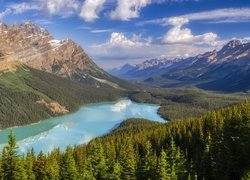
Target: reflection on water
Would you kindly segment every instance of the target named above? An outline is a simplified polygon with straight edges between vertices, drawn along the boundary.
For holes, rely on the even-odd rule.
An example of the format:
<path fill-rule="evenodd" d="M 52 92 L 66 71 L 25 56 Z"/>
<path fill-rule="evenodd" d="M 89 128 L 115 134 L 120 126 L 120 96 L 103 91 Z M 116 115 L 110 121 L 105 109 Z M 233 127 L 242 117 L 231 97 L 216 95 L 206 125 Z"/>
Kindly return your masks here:
<path fill-rule="evenodd" d="M 28 149 L 34 148 L 35 152 L 42 150 L 47 153 L 57 147 L 63 150 L 68 145 L 80 144 L 85 143 L 98 136 L 103 135 L 107 133 L 115 127 L 123 120 L 130 118 L 143 118 L 150 119 L 155 121 L 164 122 L 164 121 L 157 113 L 159 106 L 150 104 L 136 103 L 126 99 L 115 102 L 92 104 L 83 106 L 77 112 L 59 117 L 48 119 L 36 124 L 15 128 L 14 132 L 17 138 L 20 152 L 24 152 Z M 0 132 L 0 142 L 3 146 L 7 141 L 7 137 L 10 130 L 4 130 Z"/>

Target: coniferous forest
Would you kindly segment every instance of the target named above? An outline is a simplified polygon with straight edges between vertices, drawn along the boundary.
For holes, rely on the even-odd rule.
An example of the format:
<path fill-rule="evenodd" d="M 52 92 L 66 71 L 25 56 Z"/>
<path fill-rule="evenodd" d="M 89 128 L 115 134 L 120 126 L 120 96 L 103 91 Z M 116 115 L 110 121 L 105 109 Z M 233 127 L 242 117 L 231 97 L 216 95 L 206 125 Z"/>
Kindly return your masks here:
<path fill-rule="evenodd" d="M 149 179 L 153 180 L 158 179 L 162 180 L 183 179 L 217 179 L 248 180 L 250 176 L 250 103 L 245 102 L 230 107 L 210 112 L 198 118 L 175 121 L 162 124 L 142 119 L 130 119 L 124 122 L 116 129 L 104 136 L 93 140 L 89 143 L 84 145 L 72 147 L 67 147 L 66 151 L 61 151 L 57 149 L 47 155 L 41 152 L 36 156 L 33 149 L 24 154 L 18 154 L 14 133 L 10 132 L 8 145 L 3 148 L 0 164 L 0 175 L 1 179 L 82 179 L 140 179 L 144 180 Z"/>

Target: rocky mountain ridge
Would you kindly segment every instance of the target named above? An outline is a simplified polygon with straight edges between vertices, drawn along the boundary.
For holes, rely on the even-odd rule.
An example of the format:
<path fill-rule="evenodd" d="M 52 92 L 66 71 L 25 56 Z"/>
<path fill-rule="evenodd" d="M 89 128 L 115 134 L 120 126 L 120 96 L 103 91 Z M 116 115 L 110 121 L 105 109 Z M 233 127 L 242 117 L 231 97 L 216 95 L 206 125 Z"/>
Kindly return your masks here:
<path fill-rule="evenodd" d="M 117 76 L 130 79 L 130 77 L 145 77 L 145 75 L 148 76 L 154 74 L 155 70 L 159 71 L 172 65 L 177 62 L 183 60 L 180 58 L 176 58 L 171 60 L 166 58 L 155 58 L 153 59 L 149 59 L 139 64 L 134 65 L 126 64 L 120 68 L 113 69 L 109 71 L 111 74 Z"/>
<path fill-rule="evenodd" d="M 171 87 L 190 86 L 190 85 L 212 90 L 235 91 L 247 91 L 250 87 L 250 81 L 247 80 L 250 78 L 250 43 L 237 40 L 232 40 L 223 46 L 220 51 L 216 51 L 216 50 L 195 56 L 184 59 L 172 60 L 166 60 L 162 65 L 160 61 L 151 60 L 153 61 L 146 61 L 135 67 L 143 67 L 128 71 L 121 76 L 130 79 L 144 80 L 144 82 L 158 86 L 167 87 Z M 149 62 L 154 62 L 150 64 Z"/>
<path fill-rule="evenodd" d="M 138 64 L 136 65 L 137 71 L 144 70 L 151 68 L 153 68 L 158 67 L 159 69 L 166 68 L 172 65 L 172 64 L 181 60 L 180 58 L 176 58 L 172 60 L 165 58 L 154 58 L 156 59 L 151 59 L 147 60 L 140 64 Z"/>
<path fill-rule="evenodd" d="M 9 26 L 4 23 L 0 23 L 0 70 L 5 70 L 14 69 L 13 65 L 21 64 L 33 68 L 55 74 L 61 77 L 64 77 L 85 83 L 90 83 L 99 86 L 103 83 L 95 79 L 107 79 L 112 81 L 112 77 L 103 70 L 96 65 L 91 59 L 84 51 L 81 47 L 69 39 L 61 40 L 57 40 L 45 29 L 41 28 L 32 22 L 31 21 L 27 21 L 22 24 L 14 24 Z"/>

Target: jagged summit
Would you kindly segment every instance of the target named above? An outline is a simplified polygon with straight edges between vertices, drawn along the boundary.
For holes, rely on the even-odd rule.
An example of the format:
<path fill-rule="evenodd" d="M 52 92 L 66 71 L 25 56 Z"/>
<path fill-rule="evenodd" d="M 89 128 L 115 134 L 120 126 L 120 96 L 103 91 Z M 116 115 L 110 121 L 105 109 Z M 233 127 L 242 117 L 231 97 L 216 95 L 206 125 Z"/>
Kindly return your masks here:
<path fill-rule="evenodd" d="M 26 20 L 23 24 L 28 25 L 32 25 L 36 23 L 32 23 L 34 22 L 30 20 Z"/>
<path fill-rule="evenodd" d="M 141 64 L 137 64 L 136 67 L 139 70 L 144 70 L 150 68 L 156 68 L 154 67 L 163 68 L 168 67 L 170 65 L 175 62 L 177 62 L 181 60 L 180 58 L 170 59 L 172 60 L 165 58 L 153 58 L 155 59 L 150 59 L 143 62 Z"/>
<path fill-rule="evenodd" d="M 235 39 L 237 40 L 232 40 L 227 43 L 224 47 L 228 48 L 232 48 L 231 49 L 236 47 L 239 46 L 243 45 L 243 42 L 240 40 Z"/>

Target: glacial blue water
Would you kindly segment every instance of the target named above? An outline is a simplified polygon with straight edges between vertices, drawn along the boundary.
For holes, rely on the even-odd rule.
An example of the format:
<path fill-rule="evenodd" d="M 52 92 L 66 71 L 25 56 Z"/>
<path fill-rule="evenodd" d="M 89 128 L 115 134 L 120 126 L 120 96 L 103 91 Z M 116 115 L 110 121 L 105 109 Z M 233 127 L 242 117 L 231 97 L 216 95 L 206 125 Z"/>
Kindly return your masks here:
<path fill-rule="evenodd" d="M 72 145 L 86 143 L 95 137 L 103 135 L 109 132 L 114 128 L 118 126 L 123 120 L 130 118 L 144 118 L 160 122 L 166 122 L 157 113 L 159 106 L 151 104 L 139 103 L 132 102 L 132 101 L 127 99 L 123 99 L 115 102 L 110 102 L 91 104 L 82 106 L 77 112 L 58 117 L 45 120 L 35 124 L 14 128 L 13 130 L 18 142 L 19 150 L 21 152 L 25 152 L 33 147 L 37 154 L 40 150 L 48 152 L 59 146 L 61 150 L 65 149 L 67 145 Z M 2 147 L 7 143 L 7 137 L 9 133 L 9 129 L 5 129 L 7 130 L 0 131 L 0 143 Z"/>

